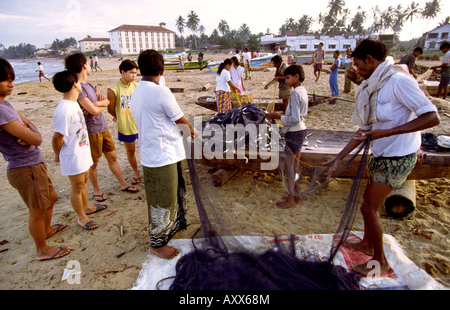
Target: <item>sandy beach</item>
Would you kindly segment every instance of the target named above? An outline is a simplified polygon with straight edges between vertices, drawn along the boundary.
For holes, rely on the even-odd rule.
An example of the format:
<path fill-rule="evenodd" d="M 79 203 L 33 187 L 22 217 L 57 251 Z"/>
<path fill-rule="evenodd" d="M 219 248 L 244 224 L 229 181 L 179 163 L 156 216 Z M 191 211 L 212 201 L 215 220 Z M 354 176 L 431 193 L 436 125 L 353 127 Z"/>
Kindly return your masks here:
<path fill-rule="evenodd" d="M 106 197 L 107 210 L 92 215 L 92 219 L 100 225 L 95 231 L 86 231 L 77 225 L 75 213 L 70 205 L 70 184 L 68 178 L 61 176 L 59 164 L 52 162 L 53 111 L 62 97 L 49 81 L 16 85 L 12 95 L 6 98 L 17 111 L 35 123 L 43 136 L 43 142 L 40 148 L 46 162 L 50 176 L 59 197 L 54 209 L 53 224 L 60 223 L 67 224 L 67 228 L 48 239 L 49 244 L 55 246 L 68 245 L 74 250 L 63 258 L 41 262 L 35 259 L 35 247 L 28 230 L 28 211 L 17 191 L 10 186 L 6 178 L 6 162 L 0 159 L 0 169 L 4 177 L 0 181 L 0 274 L 0 289 L 7 290 L 25 289 L 90 290 L 126 290 L 132 287 L 149 253 L 148 249 L 149 243 L 146 200 L 143 185 L 137 184 L 141 192 L 134 194 L 121 192 L 119 184 L 109 169 L 104 156 L 100 161 L 98 171 L 98 181 Z M 271 236 L 282 234 L 326 234 L 335 233 L 352 183 L 352 179 L 337 179 L 324 189 L 303 199 L 302 203 L 291 209 L 281 210 L 274 206 L 286 193 L 278 175 L 267 173 L 241 171 L 229 181 L 216 189 L 232 208 L 230 212 L 245 226 L 245 232 L 250 235 Z M 382 217 L 384 232 L 396 238 L 410 259 L 438 281 L 446 286 L 450 286 L 450 178 L 420 180 L 416 181 L 417 203 L 412 219 L 396 220 Z M 203 116 L 205 120 L 214 116 L 214 112 L 196 105 L 197 97 L 214 95 L 215 75 L 206 70 L 168 71 L 164 73 L 167 87 L 184 88 L 185 92 L 173 93 L 187 117 Z M 339 101 L 334 105 L 325 103 L 310 108 L 306 122 L 307 128 L 353 131 L 357 128 L 349 122 L 353 111 L 353 102 Z M 100 66 L 104 71 L 93 72 L 87 80 L 106 96 L 107 87 L 120 78 L 118 68 L 120 62 L 118 58 L 100 58 Z M 199 226 L 199 219 L 187 168 L 185 164 L 188 184 L 188 229 L 177 234 L 175 238 L 190 239 Z M 263 86 L 273 78 L 274 71 L 253 71 L 251 80 L 245 81 L 245 88 L 250 91 L 261 91 L 257 97 L 273 98 L 273 88 L 263 91 Z M 117 127 L 105 109 L 104 114 L 115 142 L 118 159 L 125 177 L 130 183 L 133 173 L 127 160 L 125 147 L 117 139 Z M 319 95 L 331 96 L 328 80 L 329 74 L 322 73 L 319 82 L 315 84 L 312 66 L 305 65 L 306 79 L 304 85 L 310 94 L 314 91 Z M 79 261 L 81 269 L 81 284 L 69 284 L 61 279 L 67 264 L 72 260 Z M 450 118 L 443 113 L 450 113 L 450 104 L 437 101 L 442 123 L 426 132 L 450 134 Z M 353 99 L 354 90 L 349 94 L 343 94 L 344 74 L 339 74 L 338 82 L 342 98 Z M 363 231 L 362 217 L 359 211 L 352 230 Z M 206 59 L 222 60 L 230 55 L 206 54 Z M 430 67 L 441 62 L 417 61 L 422 65 Z M 91 186 L 88 182 L 91 203 L 95 203 Z M 202 86 L 212 84 L 210 89 L 202 92 Z"/>

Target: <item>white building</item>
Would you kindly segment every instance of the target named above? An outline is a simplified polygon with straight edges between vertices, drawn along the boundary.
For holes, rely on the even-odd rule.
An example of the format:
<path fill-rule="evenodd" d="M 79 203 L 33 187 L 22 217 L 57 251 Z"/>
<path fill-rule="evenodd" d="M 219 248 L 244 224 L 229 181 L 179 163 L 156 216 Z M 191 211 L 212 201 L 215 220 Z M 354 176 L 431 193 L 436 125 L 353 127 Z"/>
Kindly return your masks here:
<path fill-rule="evenodd" d="M 108 31 L 110 36 L 111 48 L 114 54 L 128 55 L 131 54 L 139 54 L 141 50 L 151 49 L 163 51 L 174 50 L 175 48 L 175 32 L 162 27 L 163 23 L 158 26 L 130 25 L 123 25 L 112 30 Z"/>
<path fill-rule="evenodd" d="M 450 41 L 449 39 L 450 27 L 450 23 L 449 25 L 448 23 L 444 25 L 436 28 L 424 34 L 426 35 L 424 46 L 424 50 L 439 50 L 441 44 L 446 41 Z"/>
<path fill-rule="evenodd" d="M 79 41 L 80 46 L 80 50 L 82 53 L 86 53 L 93 52 L 100 49 L 103 46 L 110 44 L 110 39 L 108 38 L 92 38 L 88 37 Z"/>
<path fill-rule="evenodd" d="M 286 49 L 292 52 L 314 52 L 318 47 L 320 42 L 324 44 L 323 50 L 330 51 L 338 50 L 343 52 L 348 48 L 355 48 L 359 37 L 353 36 L 326 36 L 304 35 L 300 35 L 292 36 L 288 35 L 276 37 L 273 35 L 266 35 L 261 38 L 261 45 L 266 48 L 274 50 L 278 46 L 282 49 Z"/>

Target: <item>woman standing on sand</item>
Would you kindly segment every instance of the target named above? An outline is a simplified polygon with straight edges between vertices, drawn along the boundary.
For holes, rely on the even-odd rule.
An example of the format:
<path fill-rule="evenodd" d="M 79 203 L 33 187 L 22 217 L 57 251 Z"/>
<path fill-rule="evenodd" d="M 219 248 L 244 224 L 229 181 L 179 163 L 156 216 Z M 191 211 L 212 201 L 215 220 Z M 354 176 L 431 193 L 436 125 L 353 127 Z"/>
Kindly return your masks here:
<path fill-rule="evenodd" d="M 231 80 L 231 76 L 229 71 L 230 71 L 233 63 L 231 59 L 227 58 L 219 66 L 217 73 L 216 80 L 217 84 L 216 89 L 216 97 L 218 113 L 225 113 L 233 108 L 232 107 L 230 92 L 232 91 L 240 93 L 239 88 L 234 85 Z"/>

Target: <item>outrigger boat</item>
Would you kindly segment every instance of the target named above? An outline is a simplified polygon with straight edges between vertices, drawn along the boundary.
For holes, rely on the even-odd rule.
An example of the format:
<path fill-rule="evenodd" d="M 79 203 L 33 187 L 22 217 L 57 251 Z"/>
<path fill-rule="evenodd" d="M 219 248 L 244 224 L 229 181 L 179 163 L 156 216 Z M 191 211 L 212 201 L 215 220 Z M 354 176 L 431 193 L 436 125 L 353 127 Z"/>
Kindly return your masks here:
<path fill-rule="evenodd" d="M 264 66 L 269 66 L 271 63 L 271 59 L 276 55 L 274 54 L 269 54 L 269 55 L 261 57 L 254 58 L 250 60 L 250 65 L 252 68 Z M 219 65 L 223 62 L 220 61 L 216 62 L 212 62 L 208 64 L 208 68 L 209 68 L 211 73 L 217 73 L 217 72 Z"/>
<path fill-rule="evenodd" d="M 200 69 L 200 65 L 199 65 L 198 61 L 191 61 L 189 62 L 185 62 L 183 63 L 184 67 L 185 70 Z M 170 62 L 165 62 L 165 67 L 164 65 L 165 70 L 177 70 L 179 69 L 179 65 L 178 61 L 172 61 Z M 209 63 L 213 61 L 212 59 L 207 59 L 209 60 L 203 60 L 202 63 L 202 68 L 203 68 L 207 67 Z"/>

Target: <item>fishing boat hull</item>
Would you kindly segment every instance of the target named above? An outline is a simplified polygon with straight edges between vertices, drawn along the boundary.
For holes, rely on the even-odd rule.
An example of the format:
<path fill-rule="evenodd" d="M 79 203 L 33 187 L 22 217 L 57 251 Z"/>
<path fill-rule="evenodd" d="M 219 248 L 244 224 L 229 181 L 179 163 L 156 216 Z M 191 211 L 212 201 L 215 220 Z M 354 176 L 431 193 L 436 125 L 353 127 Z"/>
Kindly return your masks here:
<path fill-rule="evenodd" d="M 200 69 L 200 65 L 199 65 L 198 61 L 193 61 L 189 62 L 184 62 L 184 69 L 187 70 Z M 178 61 L 176 62 L 165 62 L 165 67 L 164 65 L 165 70 L 177 70 L 179 69 L 179 65 Z M 212 60 L 210 59 L 208 60 L 203 60 L 202 63 L 202 68 L 206 67 Z"/>
<path fill-rule="evenodd" d="M 262 67 L 271 65 L 271 59 L 276 55 L 272 54 L 271 54 L 266 56 L 254 58 L 250 61 L 250 67 L 254 68 L 258 67 Z M 208 64 L 208 67 L 211 73 L 217 73 L 218 69 L 218 68 L 221 63 L 220 61 L 216 62 L 212 62 Z"/>

